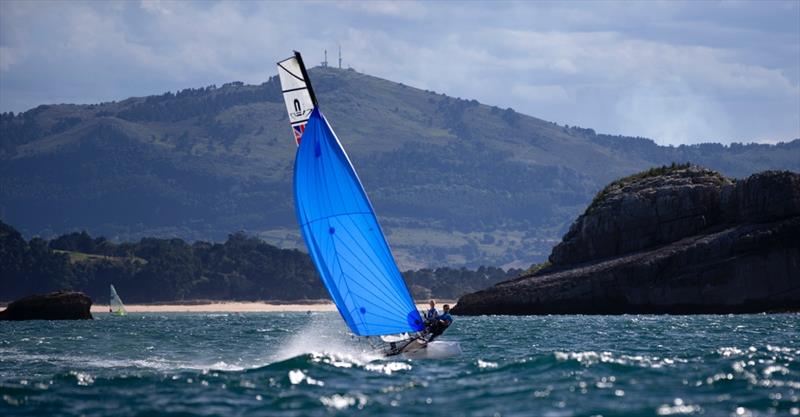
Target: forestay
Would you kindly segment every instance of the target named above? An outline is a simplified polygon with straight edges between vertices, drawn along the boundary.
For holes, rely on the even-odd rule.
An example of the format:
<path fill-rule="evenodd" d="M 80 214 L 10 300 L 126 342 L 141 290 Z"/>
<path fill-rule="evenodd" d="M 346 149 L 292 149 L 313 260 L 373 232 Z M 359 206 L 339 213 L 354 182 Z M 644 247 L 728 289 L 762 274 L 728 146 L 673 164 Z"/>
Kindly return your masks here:
<path fill-rule="evenodd" d="M 314 262 L 341 315 L 354 333 L 361 336 L 394 334 L 424 330 L 422 320 L 403 280 L 360 181 L 338 139 L 317 106 L 311 114 L 296 156 L 294 174 L 295 199 L 297 215 L 305 241 Z"/>
<path fill-rule="evenodd" d="M 278 63 L 278 72 L 282 88 L 283 95 L 294 137 L 297 144 L 299 145 L 307 122 L 313 110 L 316 106 L 316 100 L 313 90 L 311 86 L 300 54 L 295 51 L 295 56 Z"/>

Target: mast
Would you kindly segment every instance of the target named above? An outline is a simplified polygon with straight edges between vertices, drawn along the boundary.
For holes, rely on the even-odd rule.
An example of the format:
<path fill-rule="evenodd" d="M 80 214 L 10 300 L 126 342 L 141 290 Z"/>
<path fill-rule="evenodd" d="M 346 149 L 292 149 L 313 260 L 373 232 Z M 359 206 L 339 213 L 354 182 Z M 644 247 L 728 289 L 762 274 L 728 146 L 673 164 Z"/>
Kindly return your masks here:
<path fill-rule="evenodd" d="M 303 80 L 305 80 L 306 87 L 309 94 L 311 98 L 312 103 L 314 107 L 318 107 L 318 104 L 307 72 L 301 55 L 298 51 L 294 51 L 295 57 L 299 65 L 302 74 Z"/>

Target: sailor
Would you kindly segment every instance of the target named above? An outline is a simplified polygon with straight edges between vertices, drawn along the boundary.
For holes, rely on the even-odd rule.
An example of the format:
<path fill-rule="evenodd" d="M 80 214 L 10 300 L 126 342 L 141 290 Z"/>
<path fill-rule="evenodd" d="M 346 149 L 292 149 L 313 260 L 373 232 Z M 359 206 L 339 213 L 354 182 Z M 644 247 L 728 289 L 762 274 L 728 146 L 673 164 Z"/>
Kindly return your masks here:
<path fill-rule="evenodd" d="M 431 325 L 434 324 L 439 317 L 439 313 L 435 307 L 435 302 L 434 300 L 430 300 L 429 304 L 430 306 L 429 310 L 426 312 L 425 317 L 425 321 L 427 325 Z"/>
<path fill-rule="evenodd" d="M 450 308 L 448 304 L 443 305 L 443 314 L 439 316 L 437 320 L 429 327 L 430 338 L 427 340 L 429 341 L 436 337 L 440 335 L 452 324 L 453 320 L 452 316 L 449 313 Z"/>

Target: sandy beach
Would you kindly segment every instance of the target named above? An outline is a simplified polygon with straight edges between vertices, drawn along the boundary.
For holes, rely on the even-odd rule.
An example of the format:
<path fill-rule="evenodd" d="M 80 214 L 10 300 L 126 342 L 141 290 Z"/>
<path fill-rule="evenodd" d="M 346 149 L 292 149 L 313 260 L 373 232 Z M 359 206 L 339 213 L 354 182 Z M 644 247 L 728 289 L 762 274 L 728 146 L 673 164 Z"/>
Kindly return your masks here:
<path fill-rule="evenodd" d="M 336 306 L 330 302 L 288 303 L 242 302 L 227 302 L 192 303 L 188 304 L 135 304 L 125 305 L 126 310 L 130 313 L 170 313 L 187 312 L 210 313 L 221 312 L 225 313 L 246 312 L 336 312 Z M 107 305 L 96 304 L 91 307 L 91 313 L 103 313 L 109 311 Z M 416 307 L 420 310 L 427 309 L 427 303 L 418 303 Z M 436 307 L 441 310 L 441 306 L 449 302 L 438 302 Z M 452 308 L 455 302 L 450 302 Z"/>

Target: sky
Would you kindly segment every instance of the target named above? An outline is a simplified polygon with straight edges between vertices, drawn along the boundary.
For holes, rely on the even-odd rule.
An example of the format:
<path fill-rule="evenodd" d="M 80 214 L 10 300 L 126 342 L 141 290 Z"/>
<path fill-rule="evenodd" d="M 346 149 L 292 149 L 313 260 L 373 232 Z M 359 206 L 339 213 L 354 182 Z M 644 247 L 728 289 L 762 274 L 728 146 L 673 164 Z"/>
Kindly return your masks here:
<path fill-rule="evenodd" d="M 341 44 L 344 67 L 408 85 L 518 111 L 553 122 L 590 128 L 603 133 L 648 137 L 665 146 L 706 142 L 749 142 L 772 143 L 800 138 L 800 1 L 667 1 L 467 2 L 293 1 L 289 2 L 25 1 L 0 0 L 0 111 L 24 111 L 41 104 L 103 102 L 236 81 L 259 84 L 276 74 L 275 62 L 301 50 L 308 66 L 322 61 L 325 48 L 332 65 Z"/>

